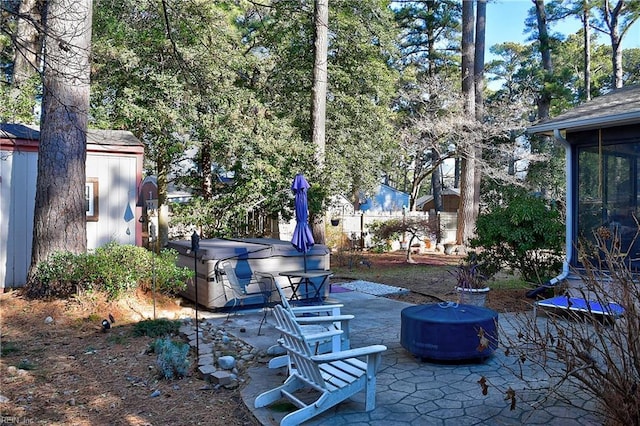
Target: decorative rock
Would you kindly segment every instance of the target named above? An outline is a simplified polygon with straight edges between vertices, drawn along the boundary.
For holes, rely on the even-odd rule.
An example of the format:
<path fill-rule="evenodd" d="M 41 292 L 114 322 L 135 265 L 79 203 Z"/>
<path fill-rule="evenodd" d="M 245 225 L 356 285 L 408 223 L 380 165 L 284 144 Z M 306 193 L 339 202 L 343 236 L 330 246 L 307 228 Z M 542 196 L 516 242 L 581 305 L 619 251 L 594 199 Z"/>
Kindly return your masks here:
<path fill-rule="evenodd" d="M 7 366 L 7 373 L 12 376 L 17 374 L 17 367 L 13 366 L 9 366 L 8 368 Z"/>
<path fill-rule="evenodd" d="M 211 375 L 215 373 L 218 370 L 212 365 L 203 365 L 198 367 L 199 372 L 205 380 L 209 380 Z"/>
<path fill-rule="evenodd" d="M 212 365 L 214 364 L 214 360 L 213 355 L 203 355 L 205 356 L 200 356 L 198 360 L 198 365 L 202 366 L 203 365 Z"/>
<path fill-rule="evenodd" d="M 47 324 L 51 324 L 55 321 L 54 320 L 51 316 L 49 316 L 45 318 L 44 323 Z"/>
<path fill-rule="evenodd" d="M 223 335 L 222 338 L 222 343 L 227 344 L 230 342 L 230 338 L 226 335 Z"/>
<path fill-rule="evenodd" d="M 199 354 L 200 356 L 207 355 L 212 355 L 213 353 L 213 344 L 209 344 L 200 344 L 199 347 Z"/>
<path fill-rule="evenodd" d="M 222 369 L 226 370 L 230 370 L 235 367 L 236 361 L 234 357 L 232 356 L 223 356 L 218 359 L 218 364 Z"/>
<path fill-rule="evenodd" d="M 161 396 L 160 395 L 160 391 L 158 390 L 156 390 L 149 396 L 153 398 Z"/>
<path fill-rule="evenodd" d="M 210 379 L 213 384 L 223 385 L 227 385 L 231 383 L 232 381 L 232 376 L 230 373 L 221 371 L 217 371 L 210 375 Z"/>

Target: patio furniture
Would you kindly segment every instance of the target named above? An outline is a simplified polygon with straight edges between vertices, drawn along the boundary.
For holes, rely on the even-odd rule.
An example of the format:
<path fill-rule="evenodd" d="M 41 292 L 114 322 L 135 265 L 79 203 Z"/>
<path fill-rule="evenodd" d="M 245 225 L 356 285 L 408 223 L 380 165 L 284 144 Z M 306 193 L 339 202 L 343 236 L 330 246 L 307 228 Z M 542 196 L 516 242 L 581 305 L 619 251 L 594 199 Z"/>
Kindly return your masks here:
<path fill-rule="evenodd" d="M 487 308 L 450 302 L 441 302 L 404 308 L 401 312 L 401 345 L 412 354 L 421 358 L 437 360 L 462 360 L 485 359 L 492 355 L 497 346 L 498 340 L 497 324 L 498 313 Z"/>
<path fill-rule="evenodd" d="M 339 351 L 349 349 L 350 345 L 349 336 L 349 322 L 355 317 L 352 315 L 347 315 L 341 314 L 342 304 L 336 304 L 301 306 L 295 307 L 291 306 L 282 288 L 272 275 L 272 285 L 278 293 L 280 298 L 280 303 L 284 309 L 290 312 L 300 326 L 303 333 L 309 338 L 309 336 L 320 334 L 321 337 L 313 342 L 313 350 L 314 354 Z M 289 360 L 288 354 L 270 359 L 269 368 L 278 368 L 289 364 Z M 331 331 L 339 331 L 333 335 L 322 334 Z M 259 273 L 262 277 L 267 274 Z"/>
<path fill-rule="evenodd" d="M 223 279 L 223 285 L 225 288 L 225 295 L 227 303 L 231 302 L 231 311 L 238 307 L 242 307 L 248 305 L 266 305 L 269 301 L 271 290 L 266 288 L 265 283 L 252 277 L 248 283 L 241 283 L 236 274 L 234 267 L 229 261 L 224 261 L 221 265 L 223 271 L 226 277 L 226 284 Z"/>
<path fill-rule="evenodd" d="M 319 355 L 312 354 L 309 342 L 293 314 L 280 305 L 276 305 L 274 311 L 278 324 L 277 328 L 284 336 L 279 342 L 285 347 L 293 365 L 286 380 L 282 385 L 261 394 L 255 399 L 254 406 L 258 408 L 267 406 L 283 398 L 294 404 L 298 409 L 286 415 L 280 422 L 280 426 L 298 425 L 325 411 L 364 389 L 366 394 L 365 411 L 372 411 L 375 407 L 376 372 L 381 362 L 382 353 L 388 348 L 382 345 L 376 345 Z M 295 395 L 296 391 L 309 387 L 320 395 L 311 402 L 303 402 L 312 396 L 309 392 L 301 396 Z"/>
<path fill-rule="evenodd" d="M 577 312 L 596 314 L 614 318 L 622 316 L 625 310 L 621 305 L 613 302 L 605 302 L 593 300 L 588 300 L 578 297 L 573 297 L 566 295 L 562 295 L 551 298 L 538 301 L 534 303 L 533 314 L 535 319 L 537 315 L 537 307 L 548 308 L 552 308 Z"/>
<path fill-rule="evenodd" d="M 292 292 L 290 299 L 299 301 L 305 299 L 315 299 L 318 303 L 322 303 L 323 296 L 322 291 L 326 282 L 328 281 L 332 274 L 332 272 L 328 270 L 306 270 L 304 271 L 292 271 L 280 272 L 280 275 L 288 278 Z M 309 297 L 309 290 L 310 286 L 313 292 L 313 296 Z M 304 284 L 304 297 L 300 292 Z"/>

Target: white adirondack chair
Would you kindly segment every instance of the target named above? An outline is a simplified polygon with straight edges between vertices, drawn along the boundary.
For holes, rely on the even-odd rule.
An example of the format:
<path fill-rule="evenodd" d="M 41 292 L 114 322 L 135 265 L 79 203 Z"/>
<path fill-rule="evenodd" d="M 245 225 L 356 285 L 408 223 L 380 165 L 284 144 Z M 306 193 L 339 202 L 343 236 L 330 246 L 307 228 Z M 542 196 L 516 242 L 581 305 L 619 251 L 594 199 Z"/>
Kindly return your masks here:
<path fill-rule="evenodd" d="M 350 345 L 349 336 L 349 322 L 355 317 L 352 315 L 347 315 L 341 314 L 342 304 L 336 304 L 301 306 L 295 307 L 291 306 L 281 286 L 280 286 L 274 278 L 271 285 L 276 288 L 280 298 L 280 302 L 283 307 L 292 314 L 304 333 L 313 345 L 312 349 L 315 354 L 327 352 L 337 352 L 343 350 L 349 349 Z M 270 359 L 269 368 L 278 368 L 287 365 L 289 362 L 288 354 Z M 310 339 L 310 335 L 318 335 L 322 336 L 320 340 Z M 329 331 L 341 331 L 340 333 L 326 334 Z"/>
<path fill-rule="evenodd" d="M 381 361 L 382 354 L 387 348 L 383 344 L 318 355 L 311 354 L 309 339 L 302 331 L 295 317 L 281 305 L 275 305 L 274 312 L 278 323 L 277 328 L 284 335 L 280 342 L 285 347 L 293 365 L 285 382 L 280 386 L 259 395 L 254 402 L 256 408 L 265 407 L 285 397 L 299 409 L 286 415 L 280 422 L 280 426 L 297 425 L 308 420 L 361 391 L 365 390 L 365 410 L 369 411 L 375 408 L 376 373 Z M 310 388 L 319 393 L 318 398 L 307 404 L 293 393 L 304 388 Z"/>

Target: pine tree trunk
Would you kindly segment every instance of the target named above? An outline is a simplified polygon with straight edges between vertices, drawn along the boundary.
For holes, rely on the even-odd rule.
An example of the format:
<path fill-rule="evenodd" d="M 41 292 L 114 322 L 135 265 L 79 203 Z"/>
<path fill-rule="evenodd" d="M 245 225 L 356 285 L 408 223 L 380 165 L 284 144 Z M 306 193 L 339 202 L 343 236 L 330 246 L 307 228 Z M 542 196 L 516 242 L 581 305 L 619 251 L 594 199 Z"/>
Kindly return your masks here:
<path fill-rule="evenodd" d="M 485 51 L 486 10 L 487 3 L 486 0 L 477 0 L 477 9 L 474 58 L 474 80 L 475 102 L 475 118 L 481 123 L 484 119 L 484 73 Z M 475 154 L 476 162 L 474 173 L 474 195 L 473 218 L 473 229 L 475 225 L 479 212 L 481 187 L 482 167 L 482 152 L 481 141 L 477 141 Z"/>
<path fill-rule="evenodd" d="M 40 61 L 41 45 L 41 35 L 35 26 L 42 23 L 41 14 L 41 9 L 42 5 L 40 1 L 32 0 L 23 0 L 20 5 L 19 12 L 21 16 L 28 16 L 29 20 L 23 18 L 18 20 L 16 34 L 16 51 L 14 60 L 12 84 L 18 88 L 27 80 L 32 76 L 36 74 Z"/>
<path fill-rule="evenodd" d="M 550 40 L 548 34 L 546 13 L 543 0 L 535 0 L 535 6 L 537 22 L 539 42 L 539 48 L 542 58 L 542 65 L 545 72 L 545 84 L 538 97 L 537 103 L 538 109 L 538 119 L 543 120 L 549 118 L 551 101 L 551 94 L 547 88 L 547 82 L 552 76 L 552 66 Z"/>
<path fill-rule="evenodd" d="M 90 48 L 91 44 L 92 0 L 58 0 L 49 2 L 46 12 L 46 39 L 44 57 L 44 88 L 43 111 L 39 146 L 31 264 L 28 280 L 33 279 L 37 264 L 45 260 L 55 251 L 87 252 L 85 196 L 86 137 L 89 102 Z"/>
<path fill-rule="evenodd" d="M 590 92 L 591 88 L 591 53 L 590 30 L 590 12 L 587 0 L 583 0 L 583 18 L 582 16 L 584 43 L 584 80 L 585 100 L 590 100 L 591 96 Z"/>
<path fill-rule="evenodd" d="M 328 29 L 328 0 L 315 0 L 315 41 L 314 45 L 315 53 L 314 58 L 313 81 L 313 92 L 311 118 L 312 123 L 312 141 L 316 149 L 316 159 L 319 170 L 323 169 L 325 157 L 325 138 L 326 116 L 327 71 Z M 325 240 L 325 234 L 324 215 L 318 215 L 313 217 L 312 232 L 316 243 L 320 244 L 324 244 Z"/>
<path fill-rule="evenodd" d="M 472 234 L 474 225 L 474 210 L 475 166 L 476 162 L 475 155 L 475 146 L 469 142 L 467 146 L 459 147 L 462 154 L 461 167 L 461 179 L 460 204 L 458 212 L 456 243 L 461 246 L 467 243 Z M 475 116 L 474 68 L 474 14 L 472 1 L 464 1 L 462 8 L 462 91 L 464 99 L 465 113 L 471 116 Z"/>

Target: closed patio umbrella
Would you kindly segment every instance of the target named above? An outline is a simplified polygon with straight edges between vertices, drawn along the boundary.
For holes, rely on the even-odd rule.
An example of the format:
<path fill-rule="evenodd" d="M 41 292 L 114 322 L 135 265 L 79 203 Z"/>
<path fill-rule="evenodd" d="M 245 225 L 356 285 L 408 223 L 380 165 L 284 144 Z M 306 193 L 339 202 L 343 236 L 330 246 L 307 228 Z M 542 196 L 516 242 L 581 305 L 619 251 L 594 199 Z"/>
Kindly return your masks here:
<path fill-rule="evenodd" d="M 306 252 L 314 245 L 314 241 L 311 230 L 308 223 L 308 208 L 307 191 L 310 186 L 302 174 L 297 174 L 292 184 L 291 188 L 295 196 L 295 201 L 296 225 L 293 233 L 292 244 L 298 251 L 304 253 L 304 270 L 307 271 L 306 256 Z"/>

